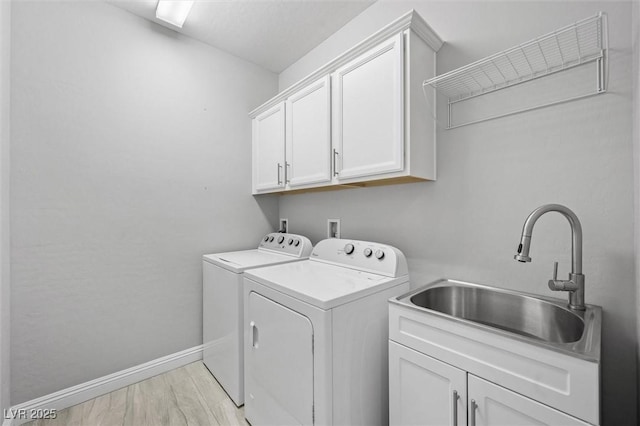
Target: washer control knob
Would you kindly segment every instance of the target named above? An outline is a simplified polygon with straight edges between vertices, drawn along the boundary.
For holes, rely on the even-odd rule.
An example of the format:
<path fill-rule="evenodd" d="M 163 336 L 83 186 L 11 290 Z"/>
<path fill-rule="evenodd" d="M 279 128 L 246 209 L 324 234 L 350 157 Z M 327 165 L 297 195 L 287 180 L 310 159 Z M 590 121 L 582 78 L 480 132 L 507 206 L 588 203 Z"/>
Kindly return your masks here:
<path fill-rule="evenodd" d="M 263 241 L 266 242 L 270 241 L 269 240 L 269 236 L 267 236 L 269 235 L 265 236 Z"/>
<path fill-rule="evenodd" d="M 355 248 L 353 244 L 351 243 L 349 243 L 345 245 L 344 248 L 345 253 L 348 255 L 353 253 Z"/>
<path fill-rule="evenodd" d="M 288 244 L 291 245 L 292 245 L 294 241 L 291 237 L 288 241 Z"/>
<path fill-rule="evenodd" d="M 370 257 L 372 254 L 373 253 L 371 248 L 365 248 L 364 252 L 364 256 L 366 257 Z"/>
<path fill-rule="evenodd" d="M 383 250 L 376 250 L 375 255 L 376 258 L 381 260 L 382 259 L 383 259 L 385 255 Z"/>
<path fill-rule="evenodd" d="M 277 241 L 279 244 L 283 242 L 285 238 L 284 236 L 280 236 Z"/>
<path fill-rule="evenodd" d="M 274 237 L 272 236 L 269 237 L 269 242 L 272 242 L 274 239 Z"/>
<path fill-rule="evenodd" d="M 300 240 L 295 240 L 294 243 L 294 244 L 297 248 L 300 244 Z"/>

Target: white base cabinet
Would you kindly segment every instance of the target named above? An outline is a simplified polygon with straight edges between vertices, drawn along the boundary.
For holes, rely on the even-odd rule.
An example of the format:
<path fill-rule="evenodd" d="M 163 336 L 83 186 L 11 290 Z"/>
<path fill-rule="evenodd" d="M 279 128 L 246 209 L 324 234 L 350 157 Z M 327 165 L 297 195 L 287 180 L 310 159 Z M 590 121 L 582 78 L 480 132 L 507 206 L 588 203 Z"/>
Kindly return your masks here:
<path fill-rule="evenodd" d="M 467 403 L 466 388 L 467 372 L 451 366 L 394 342 L 389 341 L 389 364 L 390 425 L 451 425 L 456 426 L 466 424 L 466 413 Z"/>
<path fill-rule="evenodd" d="M 389 408 L 390 422 L 392 426 L 410 425 L 439 426 L 445 425 L 460 426 L 527 426 L 531 425 L 568 426 L 586 426 L 590 424 L 555 409 L 473 375 L 467 372 L 390 340 L 389 345 L 389 386 L 390 404 Z"/>
<path fill-rule="evenodd" d="M 435 103 L 435 92 L 430 89 L 423 91 L 423 81 L 435 75 L 436 53 L 443 43 L 416 11 L 411 11 L 259 107 L 250 113 L 253 123 L 253 194 L 277 192 L 281 193 L 431 180 L 436 180 Z M 266 128 L 264 116 L 275 108 L 284 110 L 276 126 Z M 266 155 L 265 150 L 279 154 Z M 277 133 L 286 128 L 286 135 Z"/>
<path fill-rule="evenodd" d="M 552 349 L 543 345 L 538 345 L 507 332 L 493 331 L 488 327 L 475 326 L 446 315 L 415 308 L 392 299 L 389 304 L 389 339 L 398 344 L 455 367 L 469 374 L 483 379 L 577 419 L 595 425 L 600 424 L 600 373 L 599 337 L 592 328 L 589 346 L 593 349 L 580 356 Z M 600 315 L 596 309 L 591 315 Z"/>
<path fill-rule="evenodd" d="M 469 417 L 468 426 L 517 426 L 521 425 L 578 426 L 588 426 L 589 424 L 564 413 L 475 376 L 468 374 L 468 385 Z"/>

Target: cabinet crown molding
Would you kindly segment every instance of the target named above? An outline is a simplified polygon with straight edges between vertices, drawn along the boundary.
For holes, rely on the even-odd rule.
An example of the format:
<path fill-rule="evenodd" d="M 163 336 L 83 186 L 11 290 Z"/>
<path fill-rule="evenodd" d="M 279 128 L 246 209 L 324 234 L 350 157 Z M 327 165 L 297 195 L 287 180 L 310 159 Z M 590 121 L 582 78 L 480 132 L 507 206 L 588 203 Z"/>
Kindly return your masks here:
<path fill-rule="evenodd" d="M 260 114 L 278 103 L 283 101 L 293 93 L 305 86 L 324 76 L 333 72 L 337 69 L 381 42 L 398 33 L 410 29 L 436 52 L 442 47 L 443 42 L 437 34 L 414 9 L 411 10 L 337 57 L 272 98 L 249 113 L 249 117 L 253 119 Z"/>

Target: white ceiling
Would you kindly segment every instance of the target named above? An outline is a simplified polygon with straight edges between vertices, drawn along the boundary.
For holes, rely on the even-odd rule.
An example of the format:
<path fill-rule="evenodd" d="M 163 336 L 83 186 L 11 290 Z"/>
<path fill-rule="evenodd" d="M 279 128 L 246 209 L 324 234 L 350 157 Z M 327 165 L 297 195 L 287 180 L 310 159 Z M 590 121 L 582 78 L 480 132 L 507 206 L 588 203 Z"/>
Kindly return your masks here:
<path fill-rule="evenodd" d="M 372 4 L 376 0 L 196 0 L 182 30 L 155 19 L 155 11 L 157 0 L 113 0 L 109 3 L 149 20 L 211 45 L 254 63 L 274 72 L 279 73 L 304 55 Z"/>

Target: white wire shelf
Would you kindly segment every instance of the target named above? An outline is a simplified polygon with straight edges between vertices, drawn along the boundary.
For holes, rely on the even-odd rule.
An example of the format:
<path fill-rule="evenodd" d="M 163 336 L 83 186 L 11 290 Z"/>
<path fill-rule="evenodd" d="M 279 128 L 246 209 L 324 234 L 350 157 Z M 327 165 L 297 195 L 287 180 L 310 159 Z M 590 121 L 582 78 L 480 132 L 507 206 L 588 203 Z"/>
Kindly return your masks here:
<path fill-rule="evenodd" d="M 596 80 L 595 91 L 577 98 L 605 92 L 604 61 L 607 48 L 606 25 L 606 14 L 601 12 L 596 15 L 559 29 L 527 42 L 423 82 L 423 88 L 431 87 L 449 99 L 449 128 L 459 127 L 470 123 L 451 125 L 451 105 L 462 101 L 516 85 L 591 62 L 596 62 Z M 562 100 L 476 121 L 483 121 L 571 100 Z"/>

